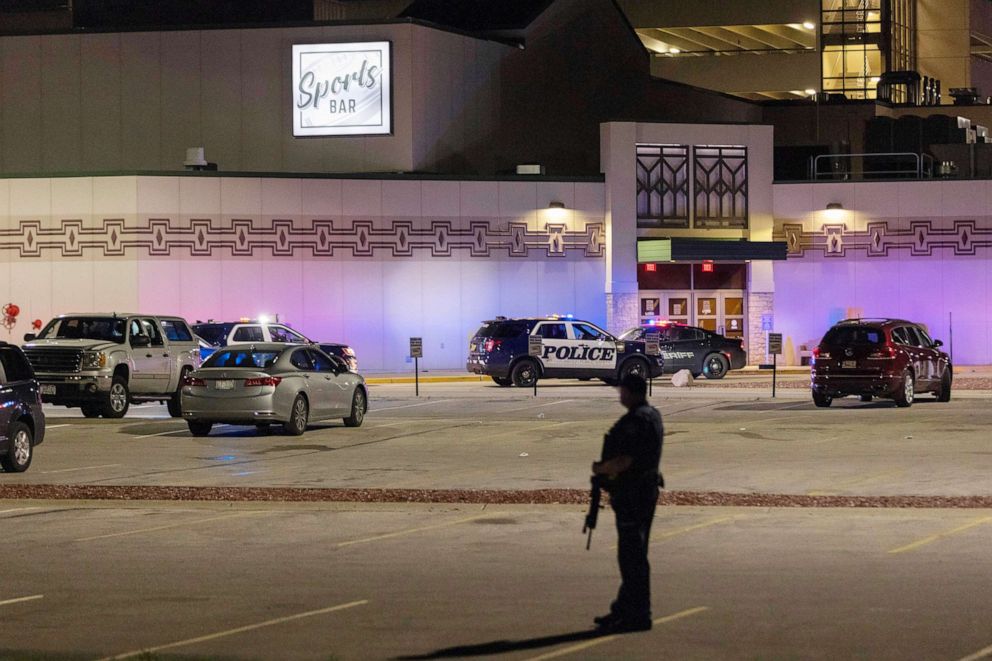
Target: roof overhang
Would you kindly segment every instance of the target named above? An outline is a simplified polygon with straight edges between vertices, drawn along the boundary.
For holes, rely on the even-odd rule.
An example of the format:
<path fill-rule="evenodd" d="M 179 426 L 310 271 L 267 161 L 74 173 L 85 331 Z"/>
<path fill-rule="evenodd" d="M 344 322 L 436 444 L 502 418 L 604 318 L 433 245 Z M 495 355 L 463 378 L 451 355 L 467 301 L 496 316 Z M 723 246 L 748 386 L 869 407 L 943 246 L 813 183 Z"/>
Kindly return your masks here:
<path fill-rule="evenodd" d="M 672 262 L 691 262 L 707 260 L 718 261 L 770 260 L 785 260 L 787 256 L 787 243 L 783 241 L 772 241 L 764 242 L 741 240 L 686 238 L 670 238 L 666 239 L 639 239 L 637 245 L 637 263 Z"/>

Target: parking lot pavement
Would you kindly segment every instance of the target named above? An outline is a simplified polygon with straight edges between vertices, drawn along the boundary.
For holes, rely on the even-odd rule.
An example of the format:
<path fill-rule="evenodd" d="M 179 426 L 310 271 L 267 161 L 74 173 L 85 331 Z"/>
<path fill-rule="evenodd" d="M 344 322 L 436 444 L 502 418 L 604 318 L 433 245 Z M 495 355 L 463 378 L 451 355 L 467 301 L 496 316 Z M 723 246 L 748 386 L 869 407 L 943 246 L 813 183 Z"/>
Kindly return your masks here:
<path fill-rule="evenodd" d="M 605 511 L 588 553 L 580 529 L 584 511 L 578 506 L 480 506 L 146 503 L 142 504 L 0 501 L 0 551 L 5 559 L 0 605 L 4 627 L 0 658 L 95 659 L 152 649 L 154 658 L 358 659 L 471 657 L 499 653 L 501 658 L 852 659 L 962 659 L 992 644 L 987 597 L 991 579 L 992 510 L 832 510 L 660 507 L 652 540 L 654 631 L 617 637 L 589 638 L 591 616 L 604 612 L 617 586 L 612 515 Z"/>
<path fill-rule="evenodd" d="M 589 463 L 598 455 L 603 434 L 622 412 L 612 387 L 564 382 L 540 390 L 536 398 L 524 391 L 479 384 L 437 384 L 418 399 L 405 384 L 372 388 L 372 407 L 362 428 L 350 429 L 337 422 L 315 425 L 303 436 L 258 435 L 252 427 L 220 427 L 207 438 L 192 438 L 182 421 L 168 418 L 163 406 L 135 406 L 125 420 L 86 420 L 76 410 L 50 409 L 48 438 L 37 450 L 33 467 L 25 474 L 0 474 L 0 484 L 50 484 L 498 489 L 585 488 Z M 817 409 L 803 394 L 771 399 L 738 390 L 681 392 L 663 390 L 652 399 L 663 412 L 667 433 L 662 464 L 668 487 L 675 490 L 837 495 L 990 495 L 992 464 L 986 433 L 992 420 L 989 396 L 978 392 L 943 405 L 925 397 L 906 410 L 884 401 L 865 404 L 848 397 L 828 409 Z"/>

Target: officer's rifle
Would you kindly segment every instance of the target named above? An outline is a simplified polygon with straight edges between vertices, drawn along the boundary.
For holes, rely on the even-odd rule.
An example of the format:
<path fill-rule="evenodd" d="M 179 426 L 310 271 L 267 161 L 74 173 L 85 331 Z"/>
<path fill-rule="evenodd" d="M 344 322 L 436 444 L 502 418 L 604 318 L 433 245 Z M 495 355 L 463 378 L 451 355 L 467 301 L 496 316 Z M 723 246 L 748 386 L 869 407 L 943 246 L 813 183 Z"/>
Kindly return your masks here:
<path fill-rule="evenodd" d="M 600 507 L 601 495 L 601 482 L 599 476 L 594 475 L 590 478 L 591 486 L 590 507 L 585 519 L 584 526 L 582 532 L 587 534 L 587 551 L 591 546 L 591 540 L 593 531 L 597 524 L 598 515 Z"/>

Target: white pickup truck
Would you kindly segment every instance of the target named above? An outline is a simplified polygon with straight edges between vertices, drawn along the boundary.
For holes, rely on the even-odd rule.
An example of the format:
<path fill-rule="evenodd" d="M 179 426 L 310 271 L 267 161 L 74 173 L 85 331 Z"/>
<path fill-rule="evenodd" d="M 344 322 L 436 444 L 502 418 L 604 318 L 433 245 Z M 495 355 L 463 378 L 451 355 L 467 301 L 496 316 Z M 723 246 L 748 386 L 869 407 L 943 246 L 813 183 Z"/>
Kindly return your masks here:
<path fill-rule="evenodd" d="M 23 350 L 34 370 L 44 402 L 81 408 L 85 417 L 122 418 L 131 404 L 148 401 L 160 401 L 167 404 L 170 416 L 182 417 L 180 394 L 183 377 L 200 365 L 199 345 L 187 322 L 181 317 L 112 313 L 108 314 L 71 314 L 55 317 L 36 335 L 26 334 Z"/>

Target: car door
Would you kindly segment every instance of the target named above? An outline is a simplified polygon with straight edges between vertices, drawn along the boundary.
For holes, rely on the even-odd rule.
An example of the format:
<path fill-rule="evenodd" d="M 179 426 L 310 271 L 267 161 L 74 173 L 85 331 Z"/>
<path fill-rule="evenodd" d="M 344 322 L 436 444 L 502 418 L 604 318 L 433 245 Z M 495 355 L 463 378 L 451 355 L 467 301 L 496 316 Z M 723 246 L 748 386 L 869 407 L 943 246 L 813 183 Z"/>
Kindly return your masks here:
<path fill-rule="evenodd" d="M 569 358 L 572 344 L 570 340 L 565 322 L 557 321 L 545 321 L 537 324 L 530 334 L 542 337 L 542 347 L 541 360 L 543 364 L 545 375 L 554 376 L 561 374 L 569 367 Z"/>
<path fill-rule="evenodd" d="M 574 342 L 577 346 L 577 351 L 573 359 L 573 364 L 577 369 L 590 370 L 605 374 L 611 374 L 615 371 L 617 363 L 617 344 L 615 338 L 601 329 L 588 322 L 575 322 L 570 324 Z"/>
<path fill-rule="evenodd" d="M 152 339 L 146 325 L 142 323 L 142 319 L 137 317 L 128 319 L 128 341 L 133 365 L 129 381 L 129 389 L 136 394 L 146 394 L 158 392 L 158 384 L 162 379 L 161 351 L 152 346 Z"/>
<path fill-rule="evenodd" d="M 0 347 L 0 441 L 6 440 L 7 431 L 14 415 L 21 409 L 20 404 L 28 404 L 38 402 L 39 392 L 32 370 L 28 362 L 15 347 Z"/>
<path fill-rule="evenodd" d="M 936 386 L 941 379 L 946 365 L 939 346 L 929 335 L 926 330 L 921 327 L 917 327 L 917 331 L 922 341 L 923 347 L 927 354 L 927 357 L 930 364 L 930 371 L 931 385 Z"/>
<path fill-rule="evenodd" d="M 151 363 L 153 370 L 153 392 L 164 393 L 170 391 L 170 384 L 173 380 L 173 370 L 178 369 L 172 357 L 165 337 L 157 320 L 153 318 L 142 318 L 141 322 L 145 333 L 150 339 L 150 344 L 148 348 L 154 359 Z"/>
<path fill-rule="evenodd" d="M 932 346 L 933 342 L 922 328 L 910 325 L 907 329 L 914 344 L 917 357 L 917 385 L 919 389 L 930 389 L 938 378 L 938 352 L 934 350 Z"/>
<path fill-rule="evenodd" d="M 318 419 L 327 417 L 330 406 L 328 402 L 327 388 L 322 383 L 322 377 L 315 372 L 313 362 L 307 349 L 301 348 L 294 351 L 290 358 L 290 362 L 302 379 L 303 388 L 309 400 L 310 419 Z"/>
<path fill-rule="evenodd" d="M 269 341 L 278 343 L 299 344 L 309 344 L 309 340 L 300 334 L 285 326 L 281 325 L 270 324 L 265 327 L 269 335 Z"/>
<path fill-rule="evenodd" d="M 353 386 L 353 379 L 343 362 L 318 350 L 311 348 L 309 350 L 316 374 L 314 378 L 326 391 L 331 416 L 344 415 L 350 412 Z"/>
<path fill-rule="evenodd" d="M 925 388 L 930 379 L 928 361 L 920 346 L 921 341 L 915 330 L 909 326 L 901 326 L 894 329 L 891 334 L 893 340 L 908 357 L 908 363 L 914 374 L 915 389 L 920 390 Z"/>

